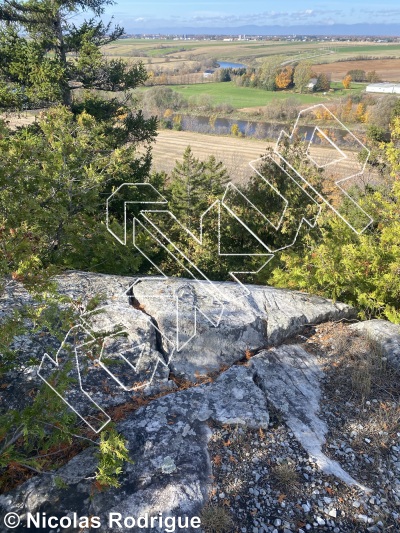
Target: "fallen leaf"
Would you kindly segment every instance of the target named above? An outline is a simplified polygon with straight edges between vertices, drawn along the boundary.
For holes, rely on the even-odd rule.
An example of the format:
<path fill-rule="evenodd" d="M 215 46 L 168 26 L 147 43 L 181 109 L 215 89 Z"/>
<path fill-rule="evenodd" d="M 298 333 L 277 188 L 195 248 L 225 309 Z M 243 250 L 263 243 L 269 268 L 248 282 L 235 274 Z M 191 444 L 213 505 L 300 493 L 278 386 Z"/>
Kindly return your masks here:
<path fill-rule="evenodd" d="M 220 455 L 216 455 L 213 459 L 213 461 L 215 465 L 220 466 L 222 463 L 222 459 Z"/>

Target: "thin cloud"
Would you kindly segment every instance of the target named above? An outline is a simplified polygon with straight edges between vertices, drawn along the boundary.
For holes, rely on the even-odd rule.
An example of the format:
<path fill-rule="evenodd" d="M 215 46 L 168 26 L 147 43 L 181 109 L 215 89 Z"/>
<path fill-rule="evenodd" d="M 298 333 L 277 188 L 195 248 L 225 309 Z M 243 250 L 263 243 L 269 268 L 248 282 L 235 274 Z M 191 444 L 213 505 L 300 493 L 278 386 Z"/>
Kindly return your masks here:
<path fill-rule="evenodd" d="M 397 23 L 400 19 L 400 8 L 373 10 L 371 5 L 361 11 L 349 6 L 348 9 L 319 9 L 308 8 L 290 11 L 286 10 L 272 10 L 255 13 L 249 13 L 241 15 L 237 15 L 231 12 L 225 12 L 209 10 L 197 10 L 190 13 L 182 13 L 178 16 L 173 14 L 163 17 L 156 17 L 144 14 L 135 18 L 126 17 L 126 22 L 139 24 L 147 28 L 152 27 L 157 28 L 174 27 L 178 30 L 181 26 L 218 28 L 220 27 L 233 28 L 241 26 L 264 26 L 275 25 L 280 26 L 313 25 L 318 26 L 325 25 L 357 23 L 370 23 L 372 18 L 375 23 Z"/>
<path fill-rule="evenodd" d="M 344 13 L 339 10 L 321 10 L 307 9 L 305 10 L 295 11 L 291 12 L 287 11 L 270 11 L 259 13 L 240 15 L 234 15 L 225 13 L 207 12 L 198 12 L 187 18 L 186 21 L 188 23 L 192 22 L 199 23 L 218 24 L 222 23 L 233 24 L 247 24 L 252 23 L 263 24 L 271 22 L 281 21 L 286 23 L 289 21 L 293 22 L 297 20 L 307 21 L 308 20 L 315 22 L 315 19 L 322 17 L 326 19 L 327 16 L 339 16 Z"/>
<path fill-rule="evenodd" d="M 379 16 L 383 15 L 394 16 L 392 15 L 399 16 L 400 14 L 400 9 L 381 9 L 377 10 L 362 10 L 366 13 Z"/>

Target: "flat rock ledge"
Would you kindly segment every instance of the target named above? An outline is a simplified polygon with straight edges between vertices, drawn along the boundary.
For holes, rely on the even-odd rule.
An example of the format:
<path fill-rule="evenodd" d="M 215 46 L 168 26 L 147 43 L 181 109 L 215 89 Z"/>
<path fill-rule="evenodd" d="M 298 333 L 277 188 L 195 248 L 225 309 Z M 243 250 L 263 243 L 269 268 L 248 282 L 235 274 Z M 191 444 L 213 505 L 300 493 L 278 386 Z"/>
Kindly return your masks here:
<path fill-rule="evenodd" d="M 260 353 L 244 366 L 234 366 L 219 376 L 213 383 L 170 394 L 159 399 L 131 414 L 116 426 L 128 443 L 132 464 L 127 464 L 121 479 L 121 487 L 91 494 L 95 464 L 92 450 L 88 448 L 52 475 L 37 476 L 6 495 L 0 496 L 0 508 L 5 512 L 17 512 L 23 520 L 27 512 L 34 513 L 40 511 L 61 516 L 74 512 L 84 516 L 91 515 L 100 516 L 106 525 L 108 513 L 116 512 L 126 516 L 141 516 L 145 513 L 156 516 L 160 511 L 166 516 L 198 516 L 207 501 L 212 479 L 212 467 L 208 451 L 208 442 L 211 435 L 210 422 L 266 430 L 269 422 L 268 400 L 281 410 L 287 423 L 299 441 L 323 471 L 359 488 L 363 488 L 334 461 L 322 454 L 326 426 L 317 416 L 320 395 L 319 384 L 322 374 L 315 359 L 300 347 L 288 345 Z M 58 488 L 57 478 L 68 484 L 68 488 Z M 104 526 L 102 531 L 113 531 Z"/>
<path fill-rule="evenodd" d="M 53 475 L 36 476 L 15 490 L 0 497 L 0 509 L 4 512 L 17 512 L 23 520 L 27 512 L 45 511 L 50 515 L 64 516 L 75 511 L 83 516 L 94 515 L 102 517 L 105 525 L 109 512 L 118 512 L 125 516 L 142 516 L 145 512 L 156 516 L 160 510 L 167 516 L 198 516 L 208 497 L 212 472 L 207 447 L 211 433 L 209 422 L 260 428 L 268 428 L 269 416 L 265 395 L 253 380 L 253 371 L 245 366 L 233 368 L 224 373 L 212 385 L 204 385 L 163 397 L 138 410 L 117 426 L 118 431 L 126 438 L 132 463 L 127 465 L 121 479 L 121 487 L 91 495 L 95 468 L 94 451 L 89 448 L 77 456 Z M 56 479 L 63 479 L 68 485 L 67 489 L 58 489 Z M 104 527 L 101 531 L 113 531 Z"/>
<path fill-rule="evenodd" d="M 35 476 L 14 490 L 0 497 L 1 513 L 16 512 L 24 520 L 27 513 L 45 512 L 49 515 L 64 516 L 75 512 L 79 516 L 101 516 L 103 532 L 113 531 L 107 525 L 107 515 L 114 511 L 126 516 L 155 515 L 196 517 L 208 501 L 212 480 L 212 467 L 208 447 L 214 423 L 256 429 L 267 429 L 270 421 L 269 405 L 280 411 L 285 422 L 301 445 L 321 470 L 364 492 L 369 490 L 351 476 L 336 462 L 322 453 L 328 428 L 319 415 L 321 394 L 320 383 L 324 376 L 316 357 L 297 345 L 285 344 L 307 324 L 355 318 L 356 312 L 351 307 L 303 293 L 258 286 L 248 286 L 248 295 L 235 283 L 208 283 L 179 279 L 151 280 L 70 272 L 56 278 L 59 292 L 82 303 L 81 334 L 84 341 L 86 334 L 98 334 L 119 325 L 125 333 L 124 338 L 114 337 L 102 347 L 107 357 L 125 357 L 119 376 L 111 375 L 105 364 L 87 368 L 83 386 L 104 409 L 131 401 L 135 389 L 130 386 L 152 375 L 142 394 L 152 394 L 162 385 L 169 393 L 126 415 L 116 427 L 126 440 L 132 462 L 126 464 L 120 478 L 121 486 L 103 492 L 93 491 L 93 478 L 96 468 L 95 447 L 87 448 L 54 473 Z M 42 384 L 37 372 L 45 373 L 45 368 L 28 366 L 27 361 L 33 356 L 42 359 L 41 347 L 28 334 L 15 338 L 15 346 L 20 352 L 20 366 L 6 375 L 7 388 L 1 390 L 0 410 L 24 405 L 29 390 Z M 399 342 L 398 327 L 382 321 L 372 321 L 350 326 L 368 332 L 379 340 L 390 362 L 399 362 Z M 0 301 L 0 319 L 16 307 L 35 304 L 18 283 L 10 283 Z M 196 376 L 213 372 L 220 372 L 214 381 L 177 391 L 171 374 L 194 381 Z M 70 389 L 68 399 L 84 414 L 87 407 L 81 401 L 81 389 Z M 101 297 L 101 313 L 85 313 L 86 303 L 96 295 Z M 47 355 L 49 366 L 61 347 L 54 342 L 54 350 Z M 163 531 L 156 528 L 127 528 L 119 531 Z M 100 381 L 108 391 L 97 389 Z M 0 531 L 8 531 L 0 523 Z M 66 486 L 60 487 L 60 478 Z"/>
<path fill-rule="evenodd" d="M 356 318 L 356 311 L 348 305 L 300 292 L 261 286 L 246 286 L 246 293 L 238 283 L 225 282 L 213 283 L 175 278 L 163 280 L 147 278 L 143 279 L 95 274 L 71 271 L 56 278 L 59 293 L 82 303 L 82 309 L 92 297 L 101 296 L 103 314 L 96 316 L 94 328 L 98 331 L 114 324 L 123 324 L 129 335 L 131 346 L 137 346 L 145 342 L 154 350 L 161 352 L 164 360 L 175 374 L 192 380 L 197 372 L 202 374 L 228 367 L 244 357 L 246 351 L 254 352 L 269 346 L 276 346 L 298 333 L 305 324 L 317 324 L 322 322 Z M 0 301 L 0 318 L 12 309 L 31 301 L 29 296 L 18 283 L 10 283 Z"/>

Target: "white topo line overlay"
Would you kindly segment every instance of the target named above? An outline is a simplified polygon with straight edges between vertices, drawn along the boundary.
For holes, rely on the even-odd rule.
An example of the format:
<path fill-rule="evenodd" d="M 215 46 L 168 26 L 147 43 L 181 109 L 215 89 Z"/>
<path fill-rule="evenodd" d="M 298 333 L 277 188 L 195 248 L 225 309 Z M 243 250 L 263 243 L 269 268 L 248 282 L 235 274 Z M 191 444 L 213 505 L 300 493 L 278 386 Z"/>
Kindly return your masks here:
<path fill-rule="evenodd" d="M 199 312 L 214 327 L 218 327 L 222 319 L 226 302 L 229 298 L 221 289 L 210 281 L 207 277 L 163 231 L 151 217 L 161 213 L 170 217 L 192 239 L 199 245 L 203 245 L 203 221 L 212 210 L 218 210 L 218 256 L 266 257 L 265 263 L 256 271 L 230 272 L 231 277 L 244 289 L 245 295 L 250 293 L 236 275 L 243 274 L 258 274 L 277 252 L 290 248 L 295 244 L 303 224 L 307 224 L 310 228 L 314 228 L 323 207 L 298 183 L 302 182 L 321 202 L 325 204 L 359 236 L 374 222 L 367 212 L 339 185 L 364 173 L 370 154 L 370 150 L 322 103 L 300 111 L 291 134 L 281 131 L 273 153 L 276 157 L 268 156 L 319 208 L 313 222 L 303 217 L 299 222 L 293 242 L 274 250 L 259 238 L 246 223 L 234 211 L 226 196 L 232 191 L 246 201 L 254 212 L 265 219 L 267 225 L 277 232 L 281 230 L 282 224 L 290 202 L 258 169 L 258 164 L 265 160 L 265 156 L 249 163 L 254 172 L 280 197 L 283 203 L 283 209 L 279 221 L 274 224 L 270 219 L 268 213 L 263 213 L 232 183 L 228 184 L 221 200 L 216 200 L 200 217 L 200 228 L 198 237 L 182 224 L 172 212 L 166 209 L 159 209 L 160 205 L 167 206 L 167 200 L 149 183 L 124 183 L 112 194 L 108 197 L 106 204 L 106 228 L 121 245 L 127 246 L 127 226 L 133 223 L 132 244 L 160 275 L 156 277 L 147 277 L 139 278 L 119 296 L 125 302 L 129 292 L 139 281 L 169 279 L 162 269 L 150 259 L 137 240 L 138 229 L 143 231 L 172 257 L 194 282 L 213 304 L 216 314 L 205 311 L 194 296 L 190 307 L 193 323 L 192 334 L 182 341 L 180 329 L 180 313 L 183 297 L 193 290 L 189 285 L 179 287 L 175 294 L 176 333 L 174 337 L 162 332 L 153 324 L 161 338 L 169 349 L 166 360 L 159 356 L 154 370 L 151 376 L 141 387 L 152 383 L 158 363 L 168 367 L 174 354 L 178 353 L 196 337 L 198 331 L 197 322 Z M 282 154 L 280 144 L 283 138 L 293 141 L 299 127 L 300 120 L 308 112 L 313 111 L 319 107 L 323 108 L 353 140 L 360 150 L 364 150 L 367 155 L 361 168 L 337 180 L 335 184 L 342 192 L 369 220 L 368 224 L 359 231 L 320 193 L 290 163 Z M 96 433 L 103 429 L 111 419 L 107 414 L 82 387 L 78 353 L 81 348 L 89 348 L 96 338 L 82 315 L 82 324 L 72 327 L 53 360 L 48 354 L 43 355 L 38 374 L 67 405 Z M 100 428 L 95 427 L 66 400 L 41 373 L 47 362 L 59 369 L 59 355 L 70 336 L 75 334 L 79 329 L 89 341 L 80 344 L 75 343 L 73 348 L 81 393 L 104 415 Z M 221 215 L 222 211 L 237 221 L 258 243 L 265 250 L 261 253 L 223 253 L 221 249 Z M 343 160 L 349 161 L 349 157 L 326 133 L 316 126 L 306 149 L 306 157 L 316 168 L 324 168 L 338 163 Z M 339 154 L 338 158 L 321 166 L 309 152 L 316 135 L 324 138 Z M 118 208 L 122 208 L 124 221 L 122 234 L 117 235 L 117 229 L 111 227 L 110 205 L 120 202 Z M 104 338 L 99 357 L 95 361 L 116 383 L 124 391 L 135 390 L 125 386 L 102 361 L 105 343 L 108 339 L 121 334 L 121 332 Z M 134 217 L 131 221 L 127 221 L 127 207 L 130 203 L 156 207 L 153 209 L 141 209 L 139 213 L 143 220 Z M 135 347 L 141 350 L 138 362 L 134 366 L 121 352 L 120 357 L 135 373 L 142 357 L 145 344 Z M 128 191 L 130 197 L 133 190 L 141 193 L 141 198 L 123 200 L 123 193 Z"/>

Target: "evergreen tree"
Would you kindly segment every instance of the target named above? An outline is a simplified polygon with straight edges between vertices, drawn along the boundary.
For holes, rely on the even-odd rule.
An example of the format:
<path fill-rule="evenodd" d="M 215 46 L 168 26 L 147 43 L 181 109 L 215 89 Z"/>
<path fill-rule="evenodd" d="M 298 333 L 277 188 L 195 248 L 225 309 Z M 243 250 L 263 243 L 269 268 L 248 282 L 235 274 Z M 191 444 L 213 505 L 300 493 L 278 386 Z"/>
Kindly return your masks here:
<path fill-rule="evenodd" d="M 12 275 L 24 282 L 32 281 L 36 284 L 46 271 L 53 272 L 55 268 L 75 268 L 102 272 L 131 274 L 137 270 L 140 264 L 139 258 L 128 254 L 107 231 L 105 225 L 105 201 L 115 187 L 130 181 L 142 182 L 147 180 L 151 161 L 149 152 L 137 157 L 135 144 L 113 148 L 114 140 L 107 137 L 105 125 L 86 112 L 76 116 L 64 107 L 49 110 L 36 126 L 12 132 L 5 127 L 0 138 L 0 245 L 2 252 L 0 259 L 0 277 Z M 109 212 L 113 224 L 121 224 L 123 215 L 119 206 Z"/>
<path fill-rule="evenodd" d="M 227 182 L 231 181 L 226 168 L 222 162 L 216 160 L 215 156 L 211 155 L 204 163 L 204 187 L 212 198 L 212 202 L 216 198 L 221 198 L 225 190 Z"/>
<path fill-rule="evenodd" d="M 189 229 L 193 229 L 197 224 L 200 217 L 207 207 L 207 187 L 204 187 L 204 171 L 205 167 L 204 163 L 194 156 L 190 146 L 188 146 L 184 152 L 182 162 L 177 161 L 171 175 L 170 193 L 171 197 L 170 203 L 171 209 L 181 222 Z"/>
<path fill-rule="evenodd" d="M 122 105 L 117 98 L 106 100 L 89 90 L 81 101 L 73 103 L 71 93 L 75 85 L 92 90 L 122 91 L 135 87 L 147 78 L 142 64 L 129 67 L 121 60 L 106 61 L 98 47 L 119 37 L 123 30 L 90 19 L 77 27 L 69 22 L 71 15 L 91 10 L 95 17 L 101 15 L 108 0 L 0 0 L 0 106 L 6 109 L 37 105 L 52 107 L 40 115 L 38 123 L 13 131 L 0 119 L 0 291 L 11 278 L 20 281 L 38 295 L 38 305 L 31 306 L 28 317 L 20 310 L 0 323 L 1 373 L 20 365 L 12 346 L 15 334 L 26 334 L 33 323 L 35 333 L 49 332 L 53 339 L 62 338 L 78 318 L 48 284 L 49 276 L 65 268 L 131 274 L 139 270 L 142 260 L 139 254 L 128 253 L 107 231 L 105 221 L 105 200 L 123 182 L 144 182 L 150 180 L 151 144 L 156 134 L 156 119 L 145 120 L 142 113 L 132 109 L 127 97 Z M 43 386 L 27 407 L 0 413 L 0 478 L 11 463 L 40 471 L 52 467 L 40 458 L 56 445 L 62 447 L 79 437 L 80 428 L 76 426 L 75 418 L 49 387 Z M 112 430 L 100 435 L 100 461 L 96 477 L 99 484 L 118 485 L 116 477 L 128 455 L 124 441 Z M 128 198 L 121 198 L 121 203 L 109 211 L 109 219 L 114 231 L 123 232 L 123 201 Z M 67 369 L 57 384 L 58 390 L 68 383 Z M 139 156 L 136 149 L 140 143 L 144 149 Z M 40 295 L 44 285 L 49 293 Z M 37 364 L 32 359 L 25 364 Z M 61 454 L 54 458 L 58 464 Z"/>
<path fill-rule="evenodd" d="M 178 161 L 170 176 L 163 193 L 169 200 L 169 209 L 177 218 L 180 224 L 173 221 L 170 217 L 160 213 L 154 213 L 149 215 L 163 232 L 179 250 L 203 271 L 208 276 L 215 279 L 227 279 L 227 266 L 218 255 L 218 208 L 214 204 L 223 197 L 229 177 L 226 168 L 213 156 L 202 162 L 192 154 L 191 148 L 187 147 L 184 153 L 182 162 Z M 189 274 L 167 254 L 158 256 L 158 263 L 165 272 L 175 276 L 180 275 L 186 276 Z M 182 226 L 186 228 L 198 238 L 200 234 L 201 218 L 203 230 L 203 242 L 197 242 Z M 186 265 L 190 270 L 192 266 Z"/>
<path fill-rule="evenodd" d="M 142 182 L 148 179 L 151 162 L 151 144 L 156 134 L 156 118 L 145 120 L 141 111 L 134 110 L 127 99 L 124 105 L 116 98 L 104 101 L 97 92 L 87 91 L 80 101 L 43 113 L 37 124 L 13 132 L 4 125 L 0 138 L 2 157 L 0 161 L 0 220 L 5 229 L 0 234 L 0 242 L 5 252 L 0 261 L 0 273 L 6 276 L 12 273 L 22 280 L 43 275 L 45 271 L 61 266 L 132 274 L 141 264 L 137 258 L 130 262 L 123 258 L 123 250 L 116 251 L 112 258 L 106 251 L 107 247 L 116 248 L 104 226 L 105 199 L 124 182 Z M 54 105 L 71 103 L 71 81 L 78 79 L 85 88 L 118 91 L 135 86 L 145 80 L 146 74 L 142 65 L 127 68 L 121 60 L 107 62 L 102 56 L 99 47 L 119 37 L 123 31 L 118 26 L 114 29 L 92 18 L 78 27 L 69 22 L 70 15 L 89 10 L 99 17 L 108 0 L 69 1 L 65 0 L 30 0 L 23 2 L 0 0 L 0 44 L 2 51 L 0 58 L 0 105 L 8 109 L 20 103 Z M 113 225 L 123 223 L 123 214 L 118 206 L 108 212 Z M 140 144 L 145 148 L 141 155 L 137 156 L 136 147 Z"/>
<path fill-rule="evenodd" d="M 381 318 L 387 319 L 395 323 L 400 323 L 400 209 L 400 150 L 397 143 L 400 138 L 400 118 L 396 118 L 391 125 L 391 142 L 387 143 L 377 142 L 374 148 L 374 158 L 382 165 L 383 179 L 359 193 L 358 202 L 361 206 L 372 218 L 374 223 L 367 231 L 360 235 L 351 230 L 345 223 L 329 211 L 323 214 L 318 221 L 317 230 L 306 236 L 303 249 L 289 249 L 282 254 L 280 263 L 269 280 L 272 285 L 303 290 L 339 300 L 350 304 L 358 308 L 362 319 Z M 351 205 L 347 200 L 340 206 L 340 210 L 348 204 L 351 209 Z"/>
<path fill-rule="evenodd" d="M 277 165 L 273 152 L 269 149 L 259 166 L 258 170 L 262 177 L 257 174 L 251 177 L 248 183 L 239 187 L 240 193 L 230 192 L 226 201 L 238 217 L 244 222 L 251 233 L 242 225 L 232 220 L 222 226 L 221 248 L 227 253 L 235 254 L 246 253 L 266 254 L 267 250 L 255 239 L 254 234 L 273 252 L 289 246 L 302 247 L 301 240 L 296 237 L 303 217 L 312 223 L 318 211 L 317 196 L 308 190 L 310 197 L 304 190 L 300 180 L 296 183 L 290 178 L 293 174 L 289 166 L 280 162 L 281 167 Z M 298 142 L 281 147 L 284 157 L 293 167 L 298 169 L 301 175 L 306 177 L 316 190 L 320 192 L 322 185 L 321 176 L 304 156 L 304 147 Z M 229 257 L 228 262 L 228 270 L 257 271 L 267 259 L 262 257 Z M 279 253 L 266 269 L 247 281 L 265 284 L 272 267 L 276 267 L 279 256 Z M 284 200 L 276 191 L 280 193 L 288 202 L 286 209 Z M 303 223 L 301 233 L 308 227 Z"/>
<path fill-rule="evenodd" d="M 29 0 L 25 1 L 9 0 L 0 0 L 0 45 L 2 52 L 0 60 L 0 106 L 43 105 L 60 102 L 67 106 L 71 105 L 72 98 L 71 94 L 74 86 L 112 91 L 134 88 L 148 77 L 142 63 L 130 67 L 123 61 L 119 59 L 107 61 L 102 57 L 99 47 L 117 39 L 123 34 L 123 29 L 118 26 L 114 28 L 96 20 L 104 11 L 104 6 L 113 3 L 109 0 Z M 85 21 L 79 27 L 70 22 L 71 14 L 91 12 L 95 17 Z"/>

